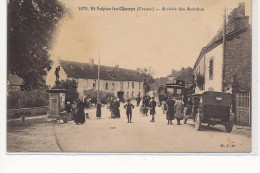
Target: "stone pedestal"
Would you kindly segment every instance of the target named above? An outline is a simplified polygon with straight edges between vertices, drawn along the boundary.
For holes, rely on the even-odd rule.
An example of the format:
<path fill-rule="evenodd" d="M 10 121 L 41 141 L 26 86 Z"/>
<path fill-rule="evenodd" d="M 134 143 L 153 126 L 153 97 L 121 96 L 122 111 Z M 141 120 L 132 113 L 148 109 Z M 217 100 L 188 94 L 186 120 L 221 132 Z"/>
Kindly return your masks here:
<path fill-rule="evenodd" d="M 64 111 L 65 109 L 65 91 L 67 90 L 61 89 L 48 89 L 50 90 L 46 90 L 49 94 L 49 109 L 47 114 L 48 116 L 48 118 L 52 118 L 59 119 L 60 117 L 60 112 Z"/>

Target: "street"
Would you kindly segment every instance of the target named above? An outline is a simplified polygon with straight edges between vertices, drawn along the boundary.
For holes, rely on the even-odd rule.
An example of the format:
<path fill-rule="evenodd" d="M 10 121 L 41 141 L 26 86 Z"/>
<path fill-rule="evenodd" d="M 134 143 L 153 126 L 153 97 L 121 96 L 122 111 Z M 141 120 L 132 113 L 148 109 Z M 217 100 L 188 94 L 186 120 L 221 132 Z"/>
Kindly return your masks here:
<path fill-rule="evenodd" d="M 85 124 L 81 125 L 76 125 L 71 121 L 67 124 L 56 124 L 56 133 L 59 145 L 63 151 L 72 152 L 250 152 L 251 145 L 250 130 L 245 134 L 246 129 L 241 129 L 241 127 L 234 126 L 234 130 L 230 133 L 226 133 L 224 130 L 224 126 L 204 127 L 202 131 L 195 131 L 193 120 L 188 120 L 188 124 L 176 125 L 176 120 L 174 121 L 174 125 L 167 125 L 167 120 L 160 107 L 157 107 L 156 112 L 155 122 L 150 122 L 151 119 L 150 115 L 144 117 L 140 114 L 139 107 L 136 107 L 133 111 L 132 123 L 127 123 L 127 119 L 122 104 L 121 105 L 121 119 L 110 119 L 110 111 L 105 107 L 102 108 L 102 119 L 97 120 L 95 117 L 95 109 L 91 109 L 87 110 L 91 119 L 87 119 Z"/>
<path fill-rule="evenodd" d="M 155 122 L 150 122 L 151 116 L 149 115 L 144 117 L 139 111 L 140 107 L 135 107 L 133 114 L 132 123 L 128 123 L 123 105 L 121 102 L 121 119 L 110 119 L 110 112 L 106 106 L 102 107 L 102 117 L 98 121 L 95 116 L 95 108 L 85 109 L 89 113 L 90 119 L 86 119 L 86 123 L 82 125 L 76 125 L 72 120 L 67 123 L 61 124 L 50 121 L 46 121 L 46 116 L 27 118 L 25 122 L 18 120 L 12 120 L 8 121 L 8 151 L 13 152 L 17 151 L 24 152 L 58 152 L 62 151 L 67 152 L 250 152 L 251 144 L 251 129 L 248 127 L 234 125 L 232 132 L 227 134 L 224 130 L 224 126 L 218 125 L 211 127 L 203 126 L 202 131 L 196 131 L 192 120 L 188 120 L 187 124 L 177 125 L 174 119 L 174 125 L 167 125 L 166 115 L 162 113 L 161 107 L 156 108 Z"/>

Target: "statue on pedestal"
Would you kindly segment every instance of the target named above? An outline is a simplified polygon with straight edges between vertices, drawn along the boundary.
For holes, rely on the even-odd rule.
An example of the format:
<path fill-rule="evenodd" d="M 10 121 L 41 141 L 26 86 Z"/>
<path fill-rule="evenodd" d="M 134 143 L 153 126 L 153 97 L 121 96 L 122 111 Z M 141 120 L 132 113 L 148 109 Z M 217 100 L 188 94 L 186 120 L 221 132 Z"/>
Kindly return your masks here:
<path fill-rule="evenodd" d="M 56 82 L 57 80 L 58 82 L 60 77 L 59 76 L 60 66 L 58 66 L 55 71 L 56 78 Z"/>

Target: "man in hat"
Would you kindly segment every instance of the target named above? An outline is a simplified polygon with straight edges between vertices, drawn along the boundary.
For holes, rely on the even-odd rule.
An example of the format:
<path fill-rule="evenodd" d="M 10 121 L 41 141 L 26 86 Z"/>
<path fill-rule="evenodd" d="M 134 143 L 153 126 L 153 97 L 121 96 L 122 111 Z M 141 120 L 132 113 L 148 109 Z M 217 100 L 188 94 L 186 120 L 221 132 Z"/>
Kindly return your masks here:
<path fill-rule="evenodd" d="M 154 97 L 152 97 L 152 99 L 149 104 L 150 110 L 150 115 L 152 115 L 152 119 L 151 122 L 155 122 L 155 120 L 154 116 L 156 112 L 155 113 L 156 101 L 155 102 Z"/>
<path fill-rule="evenodd" d="M 132 115 L 132 110 L 134 107 L 135 106 L 131 103 L 129 102 L 132 100 L 128 99 L 127 102 L 128 103 L 124 105 L 124 107 L 126 110 L 127 117 L 128 121 L 128 123 L 131 123 Z"/>

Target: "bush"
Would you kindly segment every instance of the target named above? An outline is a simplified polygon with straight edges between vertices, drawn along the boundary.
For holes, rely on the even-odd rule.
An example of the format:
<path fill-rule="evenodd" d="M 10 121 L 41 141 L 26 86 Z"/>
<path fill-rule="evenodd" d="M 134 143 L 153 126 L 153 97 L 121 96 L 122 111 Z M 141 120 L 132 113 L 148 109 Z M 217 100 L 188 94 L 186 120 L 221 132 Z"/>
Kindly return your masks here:
<path fill-rule="evenodd" d="M 7 101 L 7 109 L 12 109 L 25 108 L 36 107 L 47 106 L 48 104 L 48 94 L 45 89 L 34 89 L 36 90 L 26 91 L 20 91 L 22 90 L 16 91 L 12 90 L 8 92 Z"/>
<path fill-rule="evenodd" d="M 66 95 L 65 102 L 70 101 L 70 102 L 77 101 L 79 97 L 79 93 L 77 91 L 77 82 L 75 80 L 71 80 L 67 79 L 68 80 L 61 80 L 58 86 L 53 87 L 53 89 L 66 89 Z"/>

